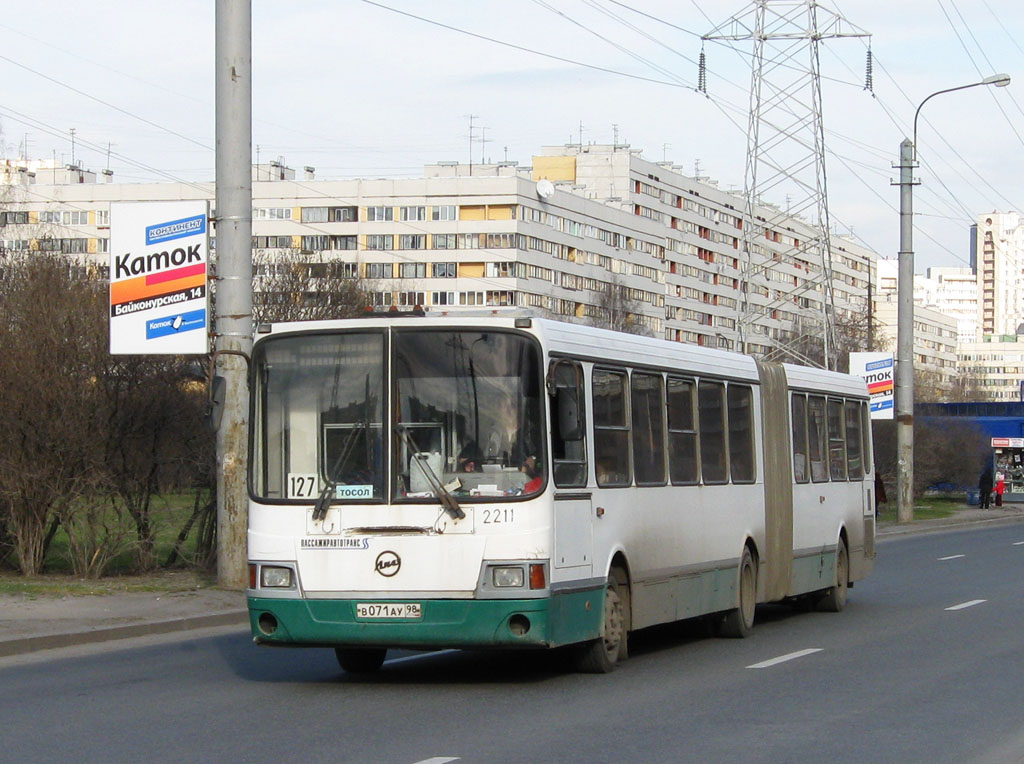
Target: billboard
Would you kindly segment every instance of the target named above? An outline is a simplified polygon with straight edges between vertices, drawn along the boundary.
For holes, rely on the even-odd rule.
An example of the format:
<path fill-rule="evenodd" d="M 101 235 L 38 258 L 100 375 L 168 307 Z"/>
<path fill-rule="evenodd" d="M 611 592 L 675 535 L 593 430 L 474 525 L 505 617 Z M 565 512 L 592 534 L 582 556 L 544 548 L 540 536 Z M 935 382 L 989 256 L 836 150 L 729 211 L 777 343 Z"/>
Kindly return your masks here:
<path fill-rule="evenodd" d="M 871 419 L 894 419 L 894 362 L 892 353 L 852 353 L 849 356 L 850 373 L 864 378 L 867 383 L 870 396 Z"/>
<path fill-rule="evenodd" d="M 110 354 L 203 354 L 208 352 L 209 316 L 207 275 L 209 246 L 208 201 L 199 201 L 111 203 L 110 216 Z"/>

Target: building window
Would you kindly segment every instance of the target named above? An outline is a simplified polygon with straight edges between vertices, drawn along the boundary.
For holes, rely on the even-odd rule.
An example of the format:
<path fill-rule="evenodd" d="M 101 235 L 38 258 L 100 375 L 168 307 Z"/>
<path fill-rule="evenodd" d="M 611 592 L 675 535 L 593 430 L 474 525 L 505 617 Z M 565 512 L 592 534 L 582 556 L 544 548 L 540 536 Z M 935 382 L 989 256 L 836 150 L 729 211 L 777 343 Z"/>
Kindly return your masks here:
<path fill-rule="evenodd" d="M 426 221 L 426 206 L 404 206 L 400 208 L 400 220 L 405 221 Z"/>
<path fill-rule="evenodd" d="M 457 238 L 456 234 L 435 234 L 432 236 L 433 248 L 438 249 L 456 249 Z"/>
<path fill-rule="evenodd" d="M 426 278 L 426 263 L 399 263 L 399 278 Z"/>
<path fill-rule="evenodd" d="M 442 206 L 435 206 L 431 208 L 431 220 L 436 221 L 452 221 L 457 220 L 457 206 L 453 205 L 444 205 Z"/>
<path fill-rule="evenodd" d="M 303 207 L 301 210 L 301 222 L 306 223 L 321 223 L 328 222 L 328 207 Z"/>
<path fill-rule="evenodd" d="M 358 208 L 354 206 L 346 206 L 344 207 L 335 207 L 330 209 L 330 222 L 356 222 L 358 219 Z"/>
<path fill-rule="evenodd" d="M 367 207 L 367 215 L 366 219 L 371 222 L 378 221 L 392 221 L 394 209 L 391 207 L 381 206 Z"/>
<path fill-rule="evenodd" d="M 399 234 L 399 249 L 426 249 L 426 234 Z"/>
<path fill-rule="evenodd" d="M 455 278 L 457 274 L 457 264 L 454 262 L 439 262 L 432 264 L 432 277 L 437 278 Z"/>
<path fill-rule="evenodd" d="M 394 238 L 392 234 L 371 234 L 366 236 L 366 250 L 392 250 Z"/>
<path fill-rule="evenodd" d="M 369 279 L 391 279 L 393 276 L 393 263 L 366 263 L 366 277 Z"/>

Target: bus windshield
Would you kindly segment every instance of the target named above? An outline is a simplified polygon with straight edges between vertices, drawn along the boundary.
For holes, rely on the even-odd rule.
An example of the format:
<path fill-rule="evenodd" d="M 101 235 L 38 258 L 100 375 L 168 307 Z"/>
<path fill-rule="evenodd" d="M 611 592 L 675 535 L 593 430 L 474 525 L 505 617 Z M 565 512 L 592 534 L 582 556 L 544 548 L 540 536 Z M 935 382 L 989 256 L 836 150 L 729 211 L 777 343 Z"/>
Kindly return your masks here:
<path fill-rule="evenodd" d="M 311 334 L 284 336 L 261 343 L 254 359 L 255 375 L 254 397 L 255 405 L 252 482 L 255 495 L 270 499 L 308 499 L 318 496 L 327 486 L 334 486 L 334 498 L 382 499 L 385 482 L 383 452 L 384 332 L 354 332 L 334 334 Z"/>
<path fill-rule="evenodd" d="M 252 470 L 250 474 L 254 495 L 264 499 L 344 502 L 437 501 L 446 491 L 454 497 L 505 497 L 537 492 L 543 487 L 542 382 L 539 346 L 527 336 L 499 331 L 401 330 L 392 333 L 391 364 L 385 363 L 387 334 L 381 330 L 285 335 L 260 342 L 254 355 Z M 388 390 L 394 391 L 395 399 L 387 406 Z"/>
<path fill-rule="evenodd" d="M 536 343 L 521 335 L 491 331 L 402 331 L 395 333 L 393 369 L 396 395 L 394 406 L 396 425 L 410 436 L 396 440 L 398 470 L 395 475 L 394 492 L 395 498 L 424 498 L 434 496 L 433 483 L 436 479 L 455 496 L 505 496 L 536 492 L 542 486 L 541 383 L 539 352 Z"/>

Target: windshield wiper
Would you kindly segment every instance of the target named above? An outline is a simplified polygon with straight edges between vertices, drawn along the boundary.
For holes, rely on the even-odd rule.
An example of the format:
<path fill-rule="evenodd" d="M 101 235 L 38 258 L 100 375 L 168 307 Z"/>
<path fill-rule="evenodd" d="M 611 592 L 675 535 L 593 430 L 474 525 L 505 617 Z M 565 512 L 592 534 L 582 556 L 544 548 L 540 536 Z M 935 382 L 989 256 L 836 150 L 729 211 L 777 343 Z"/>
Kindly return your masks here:
<path fill-rule="evenodd" d="M 336 478 L 342 468 L 346 466 L 355 446 L 359 433 L 367 427 L 364 422 L 356 422 L 349 432 L 337 459 L 326 477 L 326 483 L 314 505 L 312 520 L 318 522 L 325 518 L 330 504 L 331 496 L 335 491 L 339 483 Z"/>
<path fill-rule="evenodd" d="M 419 457 L 417 447 L 405 426 L 397 425 L 394 430 L 404 442 L 411 456 L 411 461 L 416 463 L 427 480 L 436 496 L 445 507 L 445 511 L 455 519 L 463 519 L 466 515 L 457 501 L 443 484 L 426 459 Z"/>

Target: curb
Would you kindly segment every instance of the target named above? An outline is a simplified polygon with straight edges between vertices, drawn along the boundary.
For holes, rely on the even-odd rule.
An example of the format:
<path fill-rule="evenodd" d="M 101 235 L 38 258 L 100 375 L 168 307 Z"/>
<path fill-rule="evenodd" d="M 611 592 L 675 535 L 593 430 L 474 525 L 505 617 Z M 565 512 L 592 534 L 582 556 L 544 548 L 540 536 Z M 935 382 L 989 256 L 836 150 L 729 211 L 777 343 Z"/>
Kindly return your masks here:
<path fill-rule="evenodd" d="M 903 536 L 949 530 L 960 528 L 966 528 L 989 525 L 1011 524 L 1024 521 L 1024 515 L 1010 515 L 1001 517 L 983 518 L 959 521 L 953 520 L 935 521 L 935 525 L 927 525 L 923 523 L 912 523 L 904 525 L 896 524 L 888 525 L 883 529 L 876 529 L 876 538 L 882 538 L 890 536 Z"/>
<path fill-rule="evenodd" d="M 144 636 L 157 635 L 210 627 L 249 624 L 248 610 L 235 610 L 209 615 L 192 616 L 113 627 L 92 629 L 87 631 L 9 639 L 0 641 L 0 658 L 40 651 Z"/>

